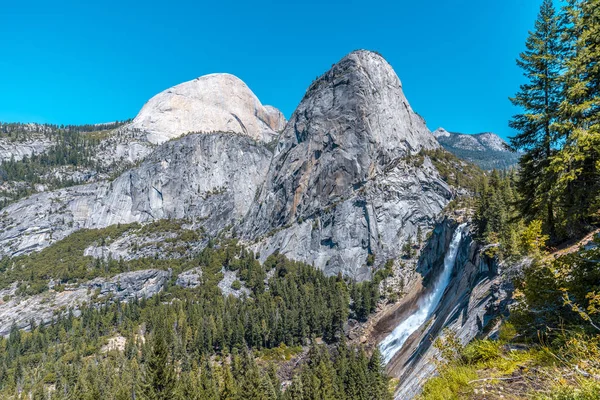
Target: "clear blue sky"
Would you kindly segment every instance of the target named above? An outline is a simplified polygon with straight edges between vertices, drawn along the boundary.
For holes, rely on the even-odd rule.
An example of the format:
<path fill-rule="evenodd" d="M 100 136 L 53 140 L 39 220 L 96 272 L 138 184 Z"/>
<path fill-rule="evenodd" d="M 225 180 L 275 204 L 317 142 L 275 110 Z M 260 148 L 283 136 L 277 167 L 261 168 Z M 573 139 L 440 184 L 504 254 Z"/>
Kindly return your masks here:
<path fill-rule="evenodd" d="M 515 110 L 508 100 L 523 80 L 515 61 L 534 22 L 541 0 L 449 0 L 289 1 L 138 1 L 120 0 L 92 1 L 0 0 L 0 120 L 79 124 L 104 122 L 133 118 L 149 98 L 166 88 L 208 73 L 229 72 L 244 80 L 264 104 L 274 105 L 290 116 L 312 80 L 349 52 L 361 48 L 379 51 L 390 62 L 403 82 L 405 92 L 413 108 L 425 118 L 431 130 L 443 125 L 447 130 L 469 133 L 493 131 L 505 137 L 512 134 L 506 123 Z"/>

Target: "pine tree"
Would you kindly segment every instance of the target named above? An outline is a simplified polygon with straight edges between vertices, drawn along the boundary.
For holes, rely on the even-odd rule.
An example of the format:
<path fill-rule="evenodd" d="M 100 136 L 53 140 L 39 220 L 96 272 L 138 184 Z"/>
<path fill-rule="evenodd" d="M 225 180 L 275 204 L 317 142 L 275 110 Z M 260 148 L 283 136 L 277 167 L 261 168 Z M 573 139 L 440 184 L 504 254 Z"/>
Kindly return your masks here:
<path fill-rule="evenodd" d="M 278 396 L 276 391 L 270 378 L 268 375 L 263 375 L 260 380 L 260 396 L 261 400 L 277 400 Z"/>
<path fill-rule="evenodd" d="M 284 399 L 289 400 L 304 400 L 305 398 L 303 384 L 302 379 L 300 374 L 296 374 L 292 379 L 292 383 L 285 392 Z"/>
<path fill-rule="evenodd" d="M 369 388 L 370 398 L 374 400 L 391 400 L 392 396 L 389 392 L 389 379 L 386 374 L 381 353 L 377 347 L 375 347 L 368 364 L 369 374 Z"/>
<path fill-rule="evenodd" d="M 331 361 L 329 352 L 326 347 L 319 348 L 319 355 L 317 358 L 316 363 L 311 362 L 313 371 L 319 383 L 317 394 L 319 399 L 328 400 L 337 400 L 336 393 L 337 392 L 335 384 L 337 380 L 335 373 L 335 370 Z"/>
<path fill-rule="evenodd" d="M 560 138 L 554 125 L 558 116 L 558 108 L 564 97 L 561 72 L 564 67 L 565 47 L 562 38 L 562 25 L 551 0 L 543 1 L 535 26 L 535 30 L 531 32 L 526 42 L 526 51 L 520 54 L 517 64 L 523 71 L 529 82 L 522 85 L 515 97 L 510 99 L 513 104 L 521 108 L 523 112 L 514 116 L 508 125 L 519 132 L 509 140 L 513 148 L 528 152 L 520 160 L 520 178 L 518 187 L 522 197 L 520 207 L 524 216 L 531 219 L 539 218 L 545 221 L 546 227 L 551 236 L 555 236 L 555 218 L 554 201 L 551 190 L 556 178 L 549 168 L 551 159 Z"/>
<path fill-rule="evenodd" d="M 231 369 L 228 363 L 223 363 L 221 370 L 221 384 L 219 396 L 220 400 L 233 400 L 237 399 L 237 388 L 232 374 Z"/>
<path fill-rule="evenodd" d="M 242 364 L 243 372 L 241 386 L 241 393 L 244 399 L 253 400 L 261 400 L 263 397 L 262 386 L 261 388 L 262 380 L 261 373 L 250 351 L 246 351 L 242 358 Z"/>
<path fill-rule="evenodd" d="M 559 177 L 559 193 L 566 211 L 566 226 L 573 228 L 589 222 L 590 216 L 597 213 L 600 206 L 600 121 L 600 67 L 598 61 L 600 57 L 600 1 L 595 0 L 587 1 L 571 1 L 566 12 L 571 23 L 570 31 L 577 35 L 567 67 L 565 75 L 566 89 L 566 97 L 560 106 L 560 120 L 559 127 L 566 137 L 564 147 L 555 158 L 553 166 Z"/>
<path fill-rule="evenodd" d="M 143 389 L 143 397 L 148 400 L 170 400 L 174 394 L 175 378 L 173 367 L 169 359 L 169 354 L 166 337 L 166 328 L 162 326 L 158 326 L 155 330 L 152 337 L 152 346 L 150 355 L 146 365 Z"/>
<path fill-rule="evenodd" d="M 277 368 L 275 364 L 270 364 L 267 370 L 267 373 L 270 380 L 275 391 L 276 397 L 277 399 L 281 398 L 281 383 L 277 375 Z"/>

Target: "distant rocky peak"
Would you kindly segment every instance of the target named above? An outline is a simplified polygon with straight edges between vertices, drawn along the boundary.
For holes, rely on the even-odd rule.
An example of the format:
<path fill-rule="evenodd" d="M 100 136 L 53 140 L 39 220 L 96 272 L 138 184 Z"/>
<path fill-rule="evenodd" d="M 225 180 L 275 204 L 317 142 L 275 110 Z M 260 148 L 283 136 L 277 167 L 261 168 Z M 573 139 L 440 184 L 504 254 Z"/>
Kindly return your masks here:
<path fill-rule="evenodd" d="M 509 151 L 507 143 L 500 137 L 496 134 L 489 132 L 477 134 L 477 139 L 488 149 L 494 151 Z"/>
<path fill-rule="evenodd" d="M 447 137 L 451 136 L 451 133 L 441 127 L 440 127 L 433 132 L 432 133 L 435 138 Z"/>
<path fill-rule="evenodd" d="M 459 157 L 478 165 L 484 170 L 512 168 L 517 164 L 521 154 L 511 151 L 507 143 L 499 136 L 490 132 L 475 134 L 466 134 L 453 132 L 449 132 L 442 128 L 438 128 L 433 134 L 441 145 L 447 150 Z"/>
<path fill-rule="evenodd" d="M 209 133 L 214 132 L 229 132 L 248 136 L 255 140 L 269 142 L 285 127 L 285 118 L 279 110 L 270 106 L 263 106 L 255 95 L 243 81 L 231 74 L 219 73 L 206 75 L 187 82 L 182 83 L 164 91 L 151 98 L 143 107 L 132 123 L 132 127 L 145 133 L 149 142 L 158 144 L 191 132 Z"/>

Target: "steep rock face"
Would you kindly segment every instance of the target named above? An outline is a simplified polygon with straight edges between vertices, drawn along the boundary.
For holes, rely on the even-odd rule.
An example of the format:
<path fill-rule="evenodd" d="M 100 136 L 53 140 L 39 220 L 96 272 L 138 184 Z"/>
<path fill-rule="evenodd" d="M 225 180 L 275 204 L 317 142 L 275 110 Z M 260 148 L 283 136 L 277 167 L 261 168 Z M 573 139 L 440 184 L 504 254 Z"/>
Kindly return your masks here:
<path fill-rule="evenodd" d="M 484 249 L 468 234 L 461 241 L 451 280 L 438 307 L 430 320 L 411 335 L 402 348 L 392 359 L 387 366 L 388 374 L 399 378 L 400 384 L 396 393 L 395 399 L 411 399 L 419 393 L 425 380 L 436 373 L 434 360 L 440 353 L 432 344 L 442 334 L 445 328 L 449 328 L 464 345 L 482 333 L 493 318 L 501 313 L 503 308 L 502 304 L 507 294 L 503 287 L 498 263 L 484 254 Z M 453 220 L 445 219 L 434 229 L 430 239 L 421 254 L 417 271 L 422 274 L 424 286 L 427 287 L 429 281 L 438 274 L 453 233 L 457 225 Z M 384 321 L 380 325 L 395 326 Z M 396 313 L 395 318 L 402 314 Z"/>
<path fill-rule="evenodd" d="M 166 143 L 160 147 L 139 166 L 124 173 L 112 182 L 101 182 L 37 194 L 4 208 L 0 217 L 0 256 L 6 255 L 13 256 L 41 249 L 81 228 L 100 228 L 119 223 L 145 222 L 165 218 L 193 220 L 213 234 L 245 215 L 267 171 L 271 154 L 267 149 L 248 137 L 230 134 L 196 134 Z"/>
<path fill-rule="evenodd" d="M 42 137 L 29 139 L 22 142 L 12 142 L 0 137 L 0 163 L 11 160 L 18 161 L 26 157 L 43 153 L 52 146 L 52 142 L 46 138 Z"/>
<path fill-rule="evenodd" d="M 427 227 L 453 194 L 429 162 L 417 167 L 403 159 L 423 149 L 438 148 L 438 144 L 426 127 L 422 118 L 412 111 L 403 93 L 400 81 L 391 67 L 380 55 L 366 51 L 357 51 L 348 55 L 312 84 L 280 137 L 265 184 L 244 225 L 244 235 L 248 238 L 263 237 L 258 247 L 263 257 L 277 250 L 292 258 L 312 263 L 330 273 L 341 271 L 361 280 L 369 276 L 366 260 L 368 254 L 376 255 L 380 261 L 398 254 L 402 242 L 416 233 L 418 224 Z M 266 238 L 262 236 L 275 230 L 275 234 Z"/>
<path fill-rule="evenodd" d="M 263 106 L 247 85 L 238 78 L 229 74 L 210 74 L 175 86 L 160 93 L 147 102 L 133 121 L 131 127 L 147 134 L 147 141 L 158 144 L 191 132 L 230 132 L 248 136 L 259 141 L 269 142 L 274 138 L 285 123 L 285 118 L 276 108 Z"/>

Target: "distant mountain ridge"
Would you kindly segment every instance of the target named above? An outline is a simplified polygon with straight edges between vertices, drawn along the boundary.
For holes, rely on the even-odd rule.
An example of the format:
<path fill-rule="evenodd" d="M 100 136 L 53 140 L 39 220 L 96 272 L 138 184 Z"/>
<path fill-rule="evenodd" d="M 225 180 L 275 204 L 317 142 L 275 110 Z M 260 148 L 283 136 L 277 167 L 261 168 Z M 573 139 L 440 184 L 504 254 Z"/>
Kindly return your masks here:
<path fill-rule="evenodd" d="M 459 157 L 476 164 L 484 170 L 499 169 L 507 169 L 516 166 L 520 157 L 520 153 L 511 151 L 506 142 L 496 134 L 489 132 L 474 134 L 466 134 L 454 132 L 450 132 L 441 127 L 432 133 L 440 144 L 447 150 Z"/>

